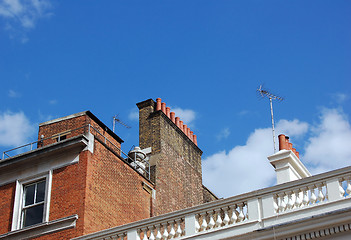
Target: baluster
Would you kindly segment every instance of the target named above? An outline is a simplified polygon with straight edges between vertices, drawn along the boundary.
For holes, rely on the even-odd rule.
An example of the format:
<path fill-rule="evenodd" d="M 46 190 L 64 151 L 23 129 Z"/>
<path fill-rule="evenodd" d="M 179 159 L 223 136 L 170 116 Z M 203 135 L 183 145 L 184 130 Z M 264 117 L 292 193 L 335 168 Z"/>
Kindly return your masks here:
<path fill-rule="evenodd" d="M 213 212 L 211 212 L 209 213 L 210 217 L 208 225 L 209 229 L 211 229 L 215 226 L 215 222 L 213 216 Z"/>
<path fill-rule="evenodd" d="M 140 240 L 140 238 L 141 230 L 138 230 L 137 233 L 136 240 Z"/>
<path fill-rule="evenodd" d="M 147 230 L 149 229 L 145 228 L 146 229 L 142 230 L 144 233 L 144 235 L 143 240 L 148 240 L 147 234 Z"/>
<path fill-rule="evenodd" d="M 310 186 L 309 189 L 311 193 L 310 202 L 311 204 L 315 204 L 317 200 L 317 198 L 315 194 L 315 187 L 314 186 Z"/>
<path fill-rule="evenodd" d="M 294 191 L 295 197 L 295 207 L 298 208 L 301 206 L 302 202 L 302 200 L 300 198 L 300 191 L 301 190 L 297 189 Z"/>
<path fill-rule="evenodd" d="M 221 216 L 221 209 L 217 210 L 216 211 L 217 215 L 217 219 L 215 225 L 216 227 L 220 227 L 223 221 L 222 220 L 220 214 Z"/>
<path fill-rule="evenodd" d="M 320 202 L 324 201 L 325 197 L 323 193 L 322 188 L 323 187 L 322 184 L 319 184 L 318 187 L 318 195 L 317 200 Z"/>
<path fill-rule="evenodd" d="M 203 231 L 206 230 L 206 229 L 208 225 L 206 219 L 206 213 L 205 213 L 200 216 L 202 216 L 202 220 L 201 229 L 199 230 Z"/>
<path fill-rule="evenodd" d="M 199 216 L 195 218 L 195 231 L 198 232 L 199 232 L 200 228 L 199 221 L 200 215 L 197 215 Z"/>
<path fill-rule="evenodd" d="M 237 217 L 239 213 L 238 212 L 236 209 L 237 207 L 237 205 L 234 205 L 232 210 L 231 219 L 230 217 L 230 222 L 234 224 L 235 222 L 236 224 L 236 222 L 238 218 L 239 217 Z"/>
<path fill-rule="evenodd" d="M 157 225 L 157 229 L 156 240 L 161 240 L 162 238 L 161 232 L 160 231 L 161 227 L 161 223 L 158 227 Z"/>
<path fill-rule="evenodd" d="M 162 237 L 165 239 L 167 239 L 169 235 L 168 233 L 167 226 L 169 224 L 165 223 L 164 230 Z"/>
<path fill-rule="evenodd" d="M 180 237 L 182 233 L 181 225 L 180 221 L 176 221 L 177 227 L 176 235 L 174 236 Z"/>
<path fill-rule="evenodd" d="M 278 196 L 276 196 L 275 198 L 274 196 L 273 203 L 274 212 L 276 212 L 277 213 L 279 209 L 277 202 L 278 202 Z"/>
<path fill-rule="evenodd" d="M 240 222 L 244 220 L 245 218 L 244 212 L 243 211 L 244 203 L 239 203 L 241 204 L 238 204 L 239 209 L 238 222 Z"/>
<path fill-rule="evenodd" d="M 149 240 L 155 240 L 156 239 L 154 235 L 155 227 L 151 227 L 153 228 L 150 228 L 150 233 Z"/>
<path fill-rule="evenodd" d="M 340 196 L 342 196 L 343 197 L 345 193 L 345 191 L 342 186 L 342 180 L 343 179 L 339 180 L 339 188 Z"/>
<path fill-rule="evenodd" d="M 223 222 L 225 226 L 228 225 L 228 224 L 230 221 L 228 214 L 228 208 L 226 208 L 222 211 L 224 211 L 224 217 Z"/>
<path fill-rule="evenodd" d="M 286 204 L 284 198 L 284 193 L 280 193 L 279 195 L 278 193 L 279 199 L 279 204 L 278 202 L 279 206 L 278 204 L 279 210 L 279 212 L 283 212 L 286 208 Z"/>
<path fill-rule="evenodd" d="M 124 234 L 121 235 L 121 240 L 124 240 L 126 236 L 125 232 Z"/>
<path fill-rule="evenodd" d="M 294 205 L 294 203 L 292 199 L 292 192 L 288 192 L 287 195 L 287 209 L 292 209 Z"/>
<path fill-rule="evenodd" d="M 349 196 L 351 192 L 351 179 L 350 179 L 348 180 L 347 181 L 347 185 L 346 192 Z"/>
<path fill-rule="evenodd" d="M 303 191 L 303 202 L 304 206 L 307 206 L 309 203 L 308 188 L 305 188 Z"/>
<path fill-rule="evenodd" d="M 175 236 L 175 233 L 176 235 L 174 228 L 174 223 L 171 223 L 171 229 L 169 233 L 170 240 L 171 239 Z"/>

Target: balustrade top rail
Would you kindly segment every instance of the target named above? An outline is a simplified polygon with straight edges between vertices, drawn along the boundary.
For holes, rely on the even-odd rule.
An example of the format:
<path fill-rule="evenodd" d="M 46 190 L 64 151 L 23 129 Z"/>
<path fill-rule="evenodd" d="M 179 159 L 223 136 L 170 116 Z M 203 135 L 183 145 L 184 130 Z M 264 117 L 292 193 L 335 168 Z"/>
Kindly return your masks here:
<path fill-rule="evenodd" d="M 119 155 L 125 158 L 128 162 L 132 162 L 131 166 L 137 170 L 141 167 L 141 164 L 136 161 L 136 159 L 133 159 L 124 152 L 97 129 L 90 124 L 88 124 L 81 127 L 69 130 L 70 134 L 86 134 L 90 133 L 109 147 L 113 151 Z M 17 155 L 25 152 L 34 150 L 42 146 L 45 141 L 50 140 L 52 141 L 53 138 L 56 138 L 58 142 L 65 140 L 60 140 L 62 136 L 68 135 L 66 131 L 65 133 L 54 134 L 49 137 L 45 138 L 11 149 L 4 151 L 2 155 L 2 159 L 0 161 L 4 160 L 8 158 L 14 157 Z M 145 176 L 150 179 L 150 164 L 146 161 L 142 164 L 145 164 L 145 168 L 143 165 L 143 171 Z M 10 155 L 11 152 L 16 154 Z M 139 170 L 138 172 L 142 173 Z"/>

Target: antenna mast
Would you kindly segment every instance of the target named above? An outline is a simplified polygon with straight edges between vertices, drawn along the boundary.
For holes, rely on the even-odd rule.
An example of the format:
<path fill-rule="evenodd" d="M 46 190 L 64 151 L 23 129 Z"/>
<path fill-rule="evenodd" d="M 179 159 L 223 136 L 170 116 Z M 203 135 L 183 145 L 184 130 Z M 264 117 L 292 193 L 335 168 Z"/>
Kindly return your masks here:
<path fill-rule="evenodd" d="M 115 134 L 115 124 L 116 122 L 120 124 L 129 129 L 130 128 L 132 128 L 123 122 L 118 118 L 118 114 L 114 116 L 113 117 L 113 131 Z"/>
<path fill-rule="evenodd" d="M 262 98 L 267 97 L 269 98 L 270 102 L 271 117 L 272 121 L 272 133 L 273 137 L 274 153 L 276 152 L 275 135 L 274 125 L 273 108 L 272 100 L 284 101 L 283 100 L 283 98 L 278 96 L 274 95 L 266 90 L 262 89 L 262 85 L 260 85 L 260 86 L 257 90 L 262 97 Z"/>

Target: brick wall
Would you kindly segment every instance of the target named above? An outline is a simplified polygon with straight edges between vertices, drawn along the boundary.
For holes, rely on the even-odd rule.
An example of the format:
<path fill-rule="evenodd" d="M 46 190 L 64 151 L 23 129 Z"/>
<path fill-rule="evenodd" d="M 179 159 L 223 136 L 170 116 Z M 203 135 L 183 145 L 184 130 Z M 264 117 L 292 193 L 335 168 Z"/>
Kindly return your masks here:
<path fill-rule="evenodd" d="M 93 127 L 89 129 L 93 135 L 102 140 L 106 137 L 111 143 L 120 148 L 123 141 L 116 134 L 115 137 L 111 136 L 112 132 L 109 128 L 102 123 L 91 113 L 88 111 L 77 114 L 75 114 L 65 117 L 44 123 L 39 125 L 38 140 L 41 140 L 41 136 L 44 136 L 44 141 L 38 143 L 39 147 L 48 145 L 57 142 L 58 135 L 69 138 L 83 134 L 89 131 L 88 123 Z"/>
<path fill-rule="evenodd" d="M 14 204 L 15 188 L 16 184 L 14 183 L 10 183 L 0 187 L 0 234 L 3 234 L 11 230 L 11 226 L 13 211 Z"/>
<path fill-rule="evenodd" d="M 84 219 L 84 234 L 90 233 L 150 217 L 151 205 L 150 207 L 151 195 L 147 191 L 143 189 L 143 182 L 150 184 L 145 178 L 140 175 L 126 163 L 120 159 L 105 147 L 102 143 L 95 141 L 94 155 L 90 160 L 88 164 L 87 189 Z"/>
<path fill-rule="evenodd" d="M 202 152 L 174 123 L 161 111 L 155 111 L 155 102 L 151 99 L 137 104 L 139 111 L 139 143 L 141 148 L 153 147 L 150 159 L 150 164 L 153 165 L 152 178 L 154 180 L 156 188 L 156 196 L 154 214 L 158 215 L 177 210 L 189 207 L 203 203 L 201 157 Z"/>

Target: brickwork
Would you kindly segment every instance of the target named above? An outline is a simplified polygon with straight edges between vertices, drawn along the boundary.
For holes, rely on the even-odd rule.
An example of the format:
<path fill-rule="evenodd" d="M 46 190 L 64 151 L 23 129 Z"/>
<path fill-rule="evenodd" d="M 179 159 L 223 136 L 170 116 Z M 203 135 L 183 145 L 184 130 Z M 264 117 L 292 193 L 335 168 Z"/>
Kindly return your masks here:
<path fill-rule="evenodd" d="M 113 144 L 120 148 L 123 141 L 117 137 L 117 139 L 111 136 L 112 131 L 108 129 L 105 125 L 98 120 L 100 122 L 98 123 L 94 120 L 98 119 L 91 113 L 88 111 L 77 115 L 73 115 L 54 121 L 46 123 L 40 125 L 38 135 L 38 140 L 41 140 L 41 136 L 44 136 L 45 141 L 38 143 L 39 147 L 48 145 L 57 142 L 58 135 L 69 138 L 83 134 L 89 132 L 88 123 L 94 128 L 90 128 L 91 133 L 102 140 L 105 137 Z"/>
<path fill-rule="evenodd" d="M 13 209 L 15 190 L 15 183 L 11 183 L 0 187 L 0 234 L 3 234 L 11 230 L 11 225 Z"/>
<path fill-rule="evenodd" d="M 155 111 L 155 102 L 151 99 L 137 104 L 139 111 L 139 144 L 141 148 L 151 147 L 152 149 L 150 160 L 151 166 L 154 164 L 151 179 L 154 179 L 156 190 L 156 196 L 154 214 L 158 215 L 189 207 L 203 203 L 202 180 L 201 157 L 202 151 L 161 111 Z"/>
<path fill-rule="evenodd" d="M 143 189 L 143 183 L 148 181 L 133 169 L 107 149 L 100 142 L 95 141 L 94 157 L 89 162 L 88 166 L 87 189 L 84 223 L 85 227 L 84 234 L 90 233 L 150 217 L 150 209 L 151 195 Z"/>

